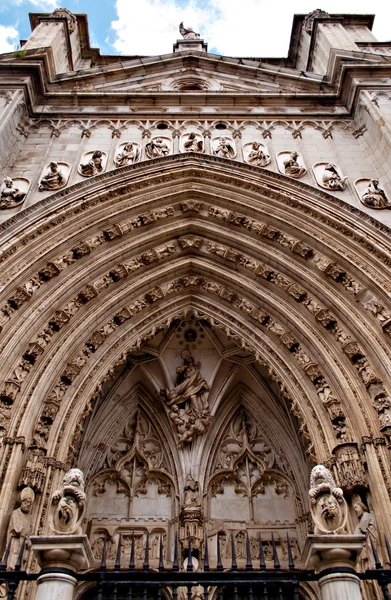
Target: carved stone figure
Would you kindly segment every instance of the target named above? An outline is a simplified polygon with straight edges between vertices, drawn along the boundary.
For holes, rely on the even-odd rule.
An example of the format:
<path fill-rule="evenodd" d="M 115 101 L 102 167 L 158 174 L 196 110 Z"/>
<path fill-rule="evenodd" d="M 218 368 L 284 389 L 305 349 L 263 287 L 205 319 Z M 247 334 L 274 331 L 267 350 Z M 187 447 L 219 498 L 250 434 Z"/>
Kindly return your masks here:
<path fill-rule="evenodd" d="M 145 148 L 148 158 L 156 158 L 168 155 L 170 153 L 170 149 L 169 145 L 166 140 L 160 137 L 151 139 Z"/>
<path fill-rule="evenodd" d="M 187 476 L 186 482 L 184 488 L 184 498 L 183 503 L 184 509 L 200 507 L 200 496 L 199 483 L 194 480 L 193 476 L 189 473 Z"/>
<path fill-rule="evenodd" d="M 81 533 L 81 521 L 84 514 L 85 507 L 84 478 L 82 471 L 77 468 L 71 468 L 64 476 L 61 489 L 56 491 L 52 496 L 51 513 L 51 527 L 54 532 L 58 534 L 76 534 Z"/>
<path fill-rule="evenodd" d="M 366 206 L 372 208 L 380 209 L 391 208 L 391 203 L 386 196 L 384 191 L 379 186 L 379 181 L 376 179 L 371 179 L 367 187 L 366 191 L 362 194 L 361 198 L 361 202 Z"/>
<path fill-rule="evenodd" d="M 270 156 L 264 151 L 265 149 L 261 143 L 255 141 L 251 143 L 251 148 L 247 156 L 247 162 L 253 165 L 263 167 L 267 166 L 271 161 Z"/>
<path fill-rule="evenodd" d="M 236 153 L 233 142 L 228 138 L 223 136 L 214 141 L 213 148 L 213 153 L 217 156 L 225 158 L 229 158 L 231 159 L 235 157 Z"/>
<path fill-rule="evenodd" d="M 303 176 L 306 172 L 305 168 L 299 165 L 298 158 L 299 154 L 295 151 L 290 153 L 290 158 L 284 161 L 283 163 L 285 171 L 285 174 L 295 178 L 299 178 Z"/>
<path fill-rule="evenodd" d="M 199 39 L 200 38 L 200 34 L 194 32 L 192 28 L 191 27 L 187 28 L 185 28 L 183 22 L 181 22 L 179 26 L 179 31 L 183 38 L 189 40 Z"/>
<path fill-rule="evenodd" d="M 14 182 L 10 177 L 5 177 L 3 185 L 0 194 L 0 208 L 3 209 L 11 208 L 20 204 L 24 201 L 26 194 L 24 191 L 20 190 Z"/>
<path fill-rule="evenodd" d="M 103 172 L 104 169 L 103 164 L 103 153 L 98 150 L 93 152 L 91 159 L 85 164 L 80 163 L 80 172 L 83 176 L 90 177 L 97 175 Z"/>
<path fill-rule="evenodd" d="M 364 571 L 368 568 L 374 568 L 373 560 L 372 543 L 376 548 L 378 540 L 378 531 L 375 517 L 361 500 L 357 500 L 353 502 L 353 508 L 359 521 L 354 532 L 356 534 L 361 534 L 366 536 L 366 540 L 364 543 L 363 550 L 360 556 Z"/>
<path fill-rule="evenodd" d="M 132 142 L 127 142 L 116 156 L 114 160 L 115 164 L 119 167 L 125 166 L 131 164 L 138 162 L 140 159 L 141 153 L 139 144 Z"/>
<path fill-rule="evenodd" d="M 339 173 L 336 165 L 330 163 L 324 166 L 324 172 L 322 176 L 322 181 L 325 187 L 331 190 L 336 191 L 342 191 L 346 188 L 346 184 L 347 176 L 342 178 Z"/>
<path fill-rule="evenodd" d="M 317 465 L 311 470 L 310 483 L 310 489 L 309 494 L 311 514 L 315 524 L 314 530 L 315 534 L 323 534 L 340 533 L 344 531 L 347 517 L 347 508 L 342 489 L 338 488 L 335 484 L 332 474 L 324 465 Z"/>
<path fill-rule="evenodd" d="M 165 397 L 166 401 L 166 405 L 170 408 L 169 416 L 176 426 L 179 437 L 179 444 L 187 443 L 192 441 L 199 435 L 205 432 L 210 421 L 210 412 L 208 401 L 209 386 L 200 373 L 200 363 L 195 361 L 190 352 L 184 350 L 181 354 L 185 365 L 177 367 L 177 377 L 175 387 L 171 390 L 165 389 L 161 390 L 161 395 Z"/>
<path fill-rule="evenodd" d="M 186 152 L 203 152 L 204 148 L 203 141 L 200 136 L 193 132 L 192 132 L 188 134 L 188 139 L 183 143 L 183 147 Z"/>
<path fill-rule="evenodd" d="M 17 562 L 23 541 L 26 540 L 27 547 L 29 543 L 29 537 L 32 532 L 31 510 L 35 497 L 34 491 L 29 487 L 25 487 L 21 493 L 21 503 L 19 508 L 15 509 L 12 513 L 8 528 L 7 546 L 10 538 L 12 538 L 9 557 L 7 564 L 7 569 L 14 569 Z"/>
<path fill-rule="evenodd" d="M 51 191 L 58 190 L 66 184 L 67 180 L 64 174 L 60 168 L 57 162 L 52 161 L 49 165 L 49 169 L 46 174 L 42 178 L 38 187 L 39 191 Z"/>

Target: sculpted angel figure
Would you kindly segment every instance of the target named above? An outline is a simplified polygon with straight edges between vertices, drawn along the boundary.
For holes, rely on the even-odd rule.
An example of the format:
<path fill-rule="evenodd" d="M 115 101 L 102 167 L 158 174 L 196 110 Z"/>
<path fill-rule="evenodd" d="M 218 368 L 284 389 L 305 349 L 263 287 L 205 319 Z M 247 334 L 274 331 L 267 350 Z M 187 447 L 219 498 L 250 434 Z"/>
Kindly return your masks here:
<path fill-rule="evenodd" d="M 183 22 L 181 22 L 179 26 L 179 31 L 183 38 L 185 39 L 192 40 L 200 38 L 200 34 L 194 32 L 192 28 L 191 27 L 187 28 L 185 28 Z"/>
<path fill-rule="evenodd" d="M 140 157 L 140 149 L 139 145 L 132 142 L 128 142 L 116 156 L 115 161 L 118 167 L 126 166 L 126 165 L 135 163 L 139 161 Z"/>
<path fill-rule="evenodd" d="M 4 177 L 4 184 L 0 194 L 0 208 L 8 208 L 20 203 L 24 200 L 26 194 L 17 188 L 13 181 L 10 177 Z"/>
<path fill-rule="evenodd" d="M 49 170 L 47 174 L 43 176 L 40 182 L 38 187 L 39 191 L 56 190 L 62 187 L 66 183 L 66 179 L 64 175 L 60 169 L 57 162 L 52 161 L 49 165 Z"/>
<path fill-rule="evenodd" d="M 169 416 L 176 426 L 179 437 L 179 444 L 193 441 L 200 434 L 205 432 L 210 420 L 210 410 L 208 402 L 209 385 L 201 375 L 200 370 L 200 363 L 196 362 L 188 350 L 183 350 L 181 356 L 184 362 L 183 366 L 176 367 L 177 377 L 174 389 L 163 389 L 160 393 L 166 400 L 166 406 L 170 408 Z"/>
<path fill-rule="evenodd" d="M 168 145 L 164 139 L 160 137 L 158 137 L 151 140 L 146 146 L 146 153 L 149 158 L 155 158 L 165 156 L 170 153 L 170 149 Z"/>
<path fill-rule="evenodd" d="M 379 186 L 379 181 L 376 179 L 371 179 L 366 190 L 361 197 L 361 202 L 365 205 L 369 207 L 376 208 L 391 208 L 391 204 L 387 198 L 384 191 Z"/>
<path fill-rule="evenodd" d="M 299 155 L 296 151 L 290 152 L 290 158 L 284 161 L 284 165 L 285 173 L 293 177 L 299 177 L 303 176 L 306 172 L 305 168 L 300 166 L 297 160 Z"/>
<path fill-rule="evenodd" d="M 102 162 L 103 158 L 103 153 L 98 150 L 93 152 L 91 159 L 86 164 L 80 164 L 80 169 L 82 175 L 90 177 L 97 175 L 103 171 L 103 166 Z"/>
<path fill-rule="evenodd" d="M 250 164 L 263 167 L 270 163 L 270 156 L 264 152 L 261 144 L 255 141 L 252 144 L 251 149 L 248 155 L 247 160 Z"/>
<path fill-rule="evenodd" d="M 218 139 L 218 142 L 214 150 L 214 154 L 220 157 L 227 158 L 234 158 L 235 156 L 235 150 L 229 139 L 227 139 L 227 138 L 223 136 Z"/>
<path fill-rule="evenodd" d="M 322 181 L 325 186 L 332 190 L 338 191 L 343 191 L 346 187 L 346 181 L 348 177 L 341 178 L 337 169 L 334 164 L 328 163 L 324 168 L 324 172 L 322 176 Z"/>
<path fill-rule="evenodd" d="M 199 484 L 193 477 L 190 473 L 187 476 L 184 488 L 184 501 L 183 503 L 185 508 L 194 507 L 200 507 L 200 495 Z"/>

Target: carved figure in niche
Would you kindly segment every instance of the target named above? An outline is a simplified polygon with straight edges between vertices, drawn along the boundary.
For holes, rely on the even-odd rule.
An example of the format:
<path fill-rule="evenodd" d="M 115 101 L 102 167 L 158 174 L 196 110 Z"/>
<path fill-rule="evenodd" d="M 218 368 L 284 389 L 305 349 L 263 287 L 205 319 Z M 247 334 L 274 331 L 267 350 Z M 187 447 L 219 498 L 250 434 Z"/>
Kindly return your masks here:
<path fill-rule="evenodd" d="M 7 547 L 11 537 L 12 540 L 9 557 L 7 563 L 7 569 L 13 570 L 17 562 L 23 541 L 26 540 L 26 545 L 29 549 L 29 538 L 32 532 L 31 511 L 35 497 L 34 491 L 29 487 L 25 487 L 21 493 L 21 503 L 19 507 L 13 511 L 11 517 L 8 528 Z"/>
<path fill-rule="evenodd" d="M 245 536 L 243 532 L 239 532 L 237 536 L 236 537 L 236 555 L 238 559 L 242 559 L 245 558 Z"/>
<path fill-rule="evenodd" d="M 65 176 L 61 170 L 57 162 L 52 161 L 49 165 L 49 170 L 42 178 L 40 182 L 38 187 L 39 191 L 57 190 L 64 186 L 67 180 Z"/>
<path fill-rule="evenodd" d="M 0 195 L 0 208 L 4 209 L 12 207 L 22 203 L 26 197 L 26 193 L 22 191 L 14 184 L 13 180 L 9 177 L 5 177 L 2 189 Z"/>
<path fill-rule="evenodd" d="M 184 502 L 183 500 L 184 509 L 200 507 L 200 496 L 199 483 L 194 480 L 193 476 L 189 473 L 187 476 L 186 482 L 184 488 Z"/>
<path fill-rule="evenodd" d="M 121 151 L 117 154 L 114 160 L 115 164 L 120 167 L 135 163 L 139 161 L 141 153 L 139 144 L 132 142 L 128 142 L 123 146 Z"/>
<path fill-rule="evenodd" d="M 254 141 L 251 145 L 251 149 L 247 156 L 247 162 L 253 165 L 263 167 L 267 166 L 271 161 L 270 156 L 264 151 L 264 147 L 261 143 Z"/>
<path fill-rule="evenodd" d="M 378 531 L 375 517 L 368 509 L 362 501 L 358 499 L 353 502 L 353 508 L 359 521 L 354 532 L 356 534 L 361 534 L 366 536 L 366 540 L 364 543 L 363 550 L 360 556 L 364 571 L 368 568 L 374 568 L 374 564 L 370 564 L 371 560 L 373 562 L 372 546 L 371 541 L 376 548 L 378 540 Z"/>
<path fill-rule="evenodd" d="M 81 470 L 77 468 L 71 468 L 64 476 L 62 483 L 62 488 L 54 493 L 52 497 L 51 512 L 51 527 L 54 532 L 60 534 L 76 534 L 81 533 L 81 522 L 85 509 L 84 477 Z"/>
<path fill-rule="evenodd" d="M 376 179 L 371 179 L 367 187 L 366 191 L 362 194 L 361 198 L 361 202 L 367 207 L 380 209 L 391 208 L 391 204 L 387 198 L 384 191 L 379 186 L 379 181 Z"/>
<path fill-rule="evenodd" d="M 179 26 L 179 31 L 183 38 L 186 39 L 190 40 L 199 39 L 201 34 L 195 33 L 191 27 L 187 28 L 185 28 L 183 22 L 181 22 Z"/>
<path fill-rule="evenodd" d="M 100 174 L 103 170 L 103 153 L 98 150 L 93 152 L 91 159 L 85 164 L 80 164 L 80 173 L 84 176 L 91 177 Z"/>
<path fill-rule="evenodd" d="M 160 558 L 159 557 L 159 536 L 157 535 L 156 534 L 152 541 L 151 546 L 151 558 L 154 559 Z"/>
<path fill-rule="evenodd" d="M 336 486 L 330 471 L 323 465 L 317 465 L 311 470 L 309 495 L 311 514 L 315 524 L 314 530 L 315 534 L 320 534 L 341 533 L 344 529 L 347 517 L 347 507 L 343 495 L 342 489 Z"/>
<path fill-rule="evenodd" d="M 226 137 L 222 136 L 215 142 L 213 151 L 215 155 L 220 157 L 233 159 L 236 155 L 236 152 L 233 143 Z"/>
<path fill-rule="evenodd" d="M 161 137 L 158 137 L 153 139 L 147 144 L 145 148 L 148 158 L 154 158 L 166 156 L 170 153 L 170 148 L 168 143 Z"/>
<path fill-rule="evenodd" d="M 204 150 L 203 141 L 196 133 L 192 132 L 190 133 L 189 133 L 187 141 L 184 142 L 183 147 L 186 152 L 192 152 L 190 151 L 199 152 L 203 152 Z"/>
<path fill-rule="evenodd" d="M 324 168 L 324 172 L 322 176 L 322 181 L 325 186 L 331 190 L 336 191 L 343 191 L 346 187 L 346 181 L 348 177 L 341 178 L 336 165 L 329 163 Z"/>
<path fill-rule="evenodd" d="M 162 396 L 166 398 L 166 404 L 170 409 L 169 416 L 177 427 L 177 431 L 179 435 L 179 444 L 188 443 L 192 441 L 199 435 L 205 432 L 210 420 L 210 409 L 208 403 L 209 386 L 200 373 L 200 363 L 196 362 L 188 350 L 183 350 L 181 356 L 185 365 L 177 367 L 177 377 L 175 387 L 171 390 L 165 389 L 160 392 Z"/>
<path fill-rule="evenodd" d="M 300 166 L 298 160 L 297 160 L 299 155 L 296 151 L 290 152 L 290 158 L 283 162 L 285 173 L 286 174 L 292 177 L 298 178 L 302 176 L 306 173 L 306 169 L 304 167 Z"/>

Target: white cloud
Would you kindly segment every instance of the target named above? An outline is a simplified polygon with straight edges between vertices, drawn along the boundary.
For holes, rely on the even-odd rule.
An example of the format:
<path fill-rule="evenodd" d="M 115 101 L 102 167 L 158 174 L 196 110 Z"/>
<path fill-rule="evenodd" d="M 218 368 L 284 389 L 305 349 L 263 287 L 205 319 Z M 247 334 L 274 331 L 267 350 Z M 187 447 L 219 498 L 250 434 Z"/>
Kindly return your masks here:
<path fill-rule="evenodd" d="M 294 14 L 306 14 L 318 6 L 315 0 L 295 0 L 294 4 L 287 0 L 216 0 L 137 0 L 137 8 L 128 0 L 117 0 L 116 5 L 118 20 L 112 22 L 111 26 L 114 34 L 113 46 L 120 54 L 145 54 L 149 55 L 170 53 L 174 42 L 179 38 L 178 27 L 180 21 L 184 21 L 185 26 L 192 26 L 195 31 L 200 32 L 205 41 L 220 54 L 236 56 L 286 56 Z M 374 33 L 381 42 L 391 38 L 391 3 L 387 3 L 382 0 L 372 0 L 369 6 L 367 0 L 326 0 L 321 3 L 322 9 L 331 13 L 376 14 Z"/>
<path fill-rule="evenodd" d="M 5 26 L 0 24 L 0 54 L 3 53 L 13 52 L 17 45 L 19 37 L 18 31 L 15 27 L 11 26 Z"/>

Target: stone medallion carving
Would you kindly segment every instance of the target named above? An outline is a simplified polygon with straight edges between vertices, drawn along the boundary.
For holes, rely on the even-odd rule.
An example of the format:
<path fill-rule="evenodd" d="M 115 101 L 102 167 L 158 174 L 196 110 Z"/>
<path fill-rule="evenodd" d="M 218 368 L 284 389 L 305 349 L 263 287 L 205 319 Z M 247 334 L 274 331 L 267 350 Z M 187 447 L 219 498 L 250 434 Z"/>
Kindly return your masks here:
<path fill-rule="evenodd" d="M 125 142 L 118 145 L 116 151 L 114 162 L 117 167 L 121 167 L 136 163 L 140 161 L 141 155 L 141 148 L 139 144 L 135 142 Z"/>
<path fill-rule="evenodd" d="M 324 465 L 318 464 L 311 471 L 309 496 L 311 514 L 315 524 L 314 533 L 327 535 L 334 533 L 340 533 L 344 532 L 347 518 L 347 506 L 344 498 L 342 489 L 337 487 L 330 471 Z"/>
<path fill-rule="evenodd" d="M 376 209 L 391 209 L 391 202 L 382 188 L 378 179 L 361 178 L 354 181 L 355 188 L 361 203 L 369 208 Z"/>
<path fill-rule="evenodd" d="M 81 523 L 85 510 L 84 476 L 81 470 L 77 468 L 71 468 L 64 476 L 61 488 L 53 493 L 50 511 L 50 525 L 53 532 L 64 535 L 77 534 L 81 533 Z"/>
<path fill-rule="evenodd" d="M 147 157 L 151 159 L 166 156 L 171 153 L 171 140 L 168 138 L 159 136 L 151 139 L 145 146 L 145 150 Z"/>
<path fill-rule="evenodd" d="M 221 137 L 217 137 L 213 139 L 211 143 L 212 149 L 213 154 L 222 158 L 227 158 L 232 159 L 236 157 L 236 152 L 235 143 L 232 137 L 222 136 Z"/>
<path fill-rule="evenodd" d="M 254 141 L 243 146 L 244 160 L 248 163 L 255 166 L 264 167 L 271 163 L 271 158 L 268 152 L 267 146 L 262 143 Z"/>
<path fill-rule="evenodd" d="M 284 151 L 277 154 L 277 161 L 279 169 L 281 173 L 289 176 L 295 178 L 300 178 L 305 175 L 306 169 L 302 157 L 295 151 Z"/>
<path fill-rule="evenodd" d="M 71 168 L 71 167 L 68 163 L 60 161 L 59 162 L 51 161 L 45 168 L 42 174 L 38 187 L 39 191 L 55 191 L 61 189 L 67 185 Z"/>
<path fill-rule="evenodd" d="M 79 173 L 85 177 L 90 177 L 101 174 L 105 171 L 107 162 L 107 155 L 104 151 L 96 150 L 84 153 L 80 164 L 78 170 Z"/>
<path fill-rule="evenodd" d="M 5 177 L 2 185 L 0 188 L 0 209 L 7 209 L 17 207 L 24 202 L 30 187 L 30 180 L 22 177 L 17 177 L 13 179 L 9 177 Z"/>
<path fill-rule="evenodd" d="M 189 133 L 185 134 L 181 137 L 181 152 L 204 152 L 204 143 L 202 135 L 194 132 Z"/>
<path fill-rule="evenodd" d="M 328 190 L 335 191 L 342 191 L 346 189 L 346 182 L 348 178 L 347 176 L 343 176 L 338 166 L 332 163 L 320 162 L 313 165 L 313 169 L 318 185 L 323 188 Z"/>
<path fill-rule="evenodd" d="M 200 370 L 201 366 L 200 361 L 196 363 L 189 350 L 184 350 L 180 353 L 183 360 L 183 365 L 176 368 L 177 376 L 174 388 L 170 390 L 168 389 L 162 389 L 160 393 L 165 399 L 166 405 L 169 410 L 169 416 L 176 428 L 178 436 L 178 441 L 180 445 L 191 442 L 199 435 L 204 433 L 207 429 L 210 422 L 210 410 L 208 402 L 209 389 L 209 385 L 201 375 Z"/>

